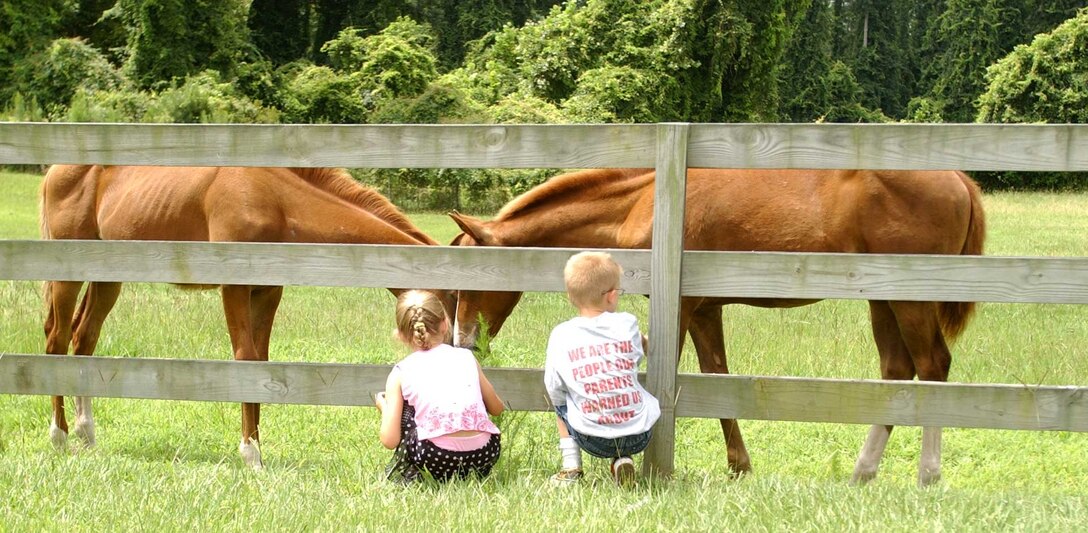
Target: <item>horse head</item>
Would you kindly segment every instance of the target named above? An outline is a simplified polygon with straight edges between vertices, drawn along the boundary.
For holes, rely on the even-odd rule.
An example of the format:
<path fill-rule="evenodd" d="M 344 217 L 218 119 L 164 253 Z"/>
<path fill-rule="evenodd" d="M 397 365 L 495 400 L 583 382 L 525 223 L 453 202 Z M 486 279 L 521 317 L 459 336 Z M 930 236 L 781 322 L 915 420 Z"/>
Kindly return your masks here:
<path fill-rule="evenodd" d="M 475 350 L 480 331 L 481 324 L 485 324 L 487 328 L 485 337 L 489 339 L 497 335 L 505 321 L 521 298 L 522 292 L 496 291 L 480 291 L 458 290 L 454 329 L 454 344 Z M 451 246 L 503 246 L 502 241 L 496 238 L 491 228 L 493 223 L 451 211 L 450 216 L 463 231 L 450 242 Z"/>

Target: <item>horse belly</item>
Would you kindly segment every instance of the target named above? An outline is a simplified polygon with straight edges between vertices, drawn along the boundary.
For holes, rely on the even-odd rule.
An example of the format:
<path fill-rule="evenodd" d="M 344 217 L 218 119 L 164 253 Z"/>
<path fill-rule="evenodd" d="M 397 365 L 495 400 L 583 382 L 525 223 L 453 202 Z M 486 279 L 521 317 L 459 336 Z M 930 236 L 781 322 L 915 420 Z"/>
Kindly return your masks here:
<path fill-rule="evenodd" d="M 163 171 L 162 175 L 152 173 L 122 174 L 106 183 L 99 197 L 97 221 L 101 238 L 113 240 L 208 240 L 207 222 L 204 209 L 205 187 L 200 177 L 200 168 L 191 173 L 184 173 L 179 169 L 153 169 Z"/>
<path fill-rule="evenodd" d="M 758 203 L 731 202 L 727 204 L 692 206 L 687 215 L 685 248 L 696 250 L 735 251 L 777 251 L 810 252 L 856 251 L 838 235 L 831 232 L 826 216 L 820 205 L 778 201 L 766 201 Z"/>

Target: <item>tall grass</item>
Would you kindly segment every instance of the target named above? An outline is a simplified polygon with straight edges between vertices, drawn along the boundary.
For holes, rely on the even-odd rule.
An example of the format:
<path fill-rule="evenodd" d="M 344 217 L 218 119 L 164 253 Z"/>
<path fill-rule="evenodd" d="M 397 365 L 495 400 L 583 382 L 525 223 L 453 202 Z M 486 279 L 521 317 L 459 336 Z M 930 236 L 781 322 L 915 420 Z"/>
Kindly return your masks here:
<path fill-rule="evenodd" d="M 616 488 L 607 480 L 607 464 L 586 457 L 589 476 L 581 486 L 554 489 L 546 482 L 558 464 L 553 417 L 543 413 L 509 413 L 502 418 L 503 456 L 491 478 L 436 487 L 399 488 L 380 480 L 388 454 L 377 442 L 378 412 L 371 408 L 265 405 L 262 418 L 262 448 L 267 468 L 256 473 L 243 467 L 237 453 L 241 417 L 236 404 L 110 399 L 95 400 L 99 447 L 60 455 L 48 443 L 48 398 L 0 395 L 0 531 L 284 530 L 696 530 L 795 531 L 864 530 L 910 531 L 1073 530 L 1088 521 L 1084 482 L 1088 477 L 1088 436 L 1072 433 L 953 429 L 945 430 L 943 482 L 926 490 L 914 487 L 921 431 L 902 426 L 893 433 L 878 480 L 864 488 L 847 483 L 867 427 L 852 425 L 741 421 L 756 472 L 738 481 L 729 476 L 717 420 L 681 419 L 677 425 L 677 474 L 670 480 L 645 480 L 631 491 Z M 872 378 L 880 377 L 864 301 L 830 301 L 791 310 L 726 307 L 724 326 L 732 371 L 747 374 Z M 1088 311 L 1081 305 L 982 304 L 976 319 L 953 349 L 952 381 L 1084 385 L 1088 378 Z M 287 288 L 273 335 L 274 360 L 393 363 L 405 354 L 391 336 L 393 297 L 383 289 Z M 159 284 L 128 284 L 106 325 L 97 353 L 110 356 L 227 359 L 231 353 L 216 292 L 184 292 Z M 990 231 L 987 254 L 1088 256 L 1088 194 L 987 194 Z M 548 331 L 572 312 L 560 294 L 529 293 L 493 342 L 489 366 L 541 367 Z M 39 283 L 0 281 L 0 353 L 39 353 L 43 348 Z M 0 173 L 0 238 L 37 239 L 36 176 Z M 457 228 L 445 215 L 419 214 L 412 219 L 441 242 L 449 242 Z M 628 295 L 620 304 L 646 321 L 648 305 L 644 298 Z M 697 371 L 690 345 L 682 358 L 682 371 Z"/>

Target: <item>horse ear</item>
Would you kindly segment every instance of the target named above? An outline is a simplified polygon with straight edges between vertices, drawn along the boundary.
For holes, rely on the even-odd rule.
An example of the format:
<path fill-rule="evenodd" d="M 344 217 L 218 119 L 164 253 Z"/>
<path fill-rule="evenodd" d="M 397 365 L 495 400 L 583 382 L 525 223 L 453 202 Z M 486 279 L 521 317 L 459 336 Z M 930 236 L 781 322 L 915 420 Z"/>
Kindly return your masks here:
<path fill-rule="evenodd" d="M 488 223 L 474 217 L 454 211 L 449 213 L 449 215 L 465 234 L 473 238 L 479 245 L 491 246 L 496 244 L 493 236 L 489 228 L 487 227 Z"/>

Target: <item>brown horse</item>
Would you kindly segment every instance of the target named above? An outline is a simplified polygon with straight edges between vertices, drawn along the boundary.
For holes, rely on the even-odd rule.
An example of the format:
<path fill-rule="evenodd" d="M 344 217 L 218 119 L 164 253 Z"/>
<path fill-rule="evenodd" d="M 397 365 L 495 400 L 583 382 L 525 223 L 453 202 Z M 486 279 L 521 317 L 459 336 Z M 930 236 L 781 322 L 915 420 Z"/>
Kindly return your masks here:
<path fill-rule="evenodd" d="M 41 229 L 43 239 L 153 240 L 243 242 L 435 244 L 379 193 L 354 181 L 343 169 L 317 169 L 198 167 L 78 166 L 58 165 L 49 168 L 41 188 Z M 45 327 L 47 354 L 66 354 L 70 344 L 75 355 L 93 355 L 103 323 L 119 296 L 120 282 L 90 282 L 81 303 L 76 305 L 83 282 L 52 281 L 44 284 L 48 311 Z M 282 295 L 282 287 L 223 285 L 221 289 L 225 315 L 235 360 L 266 361 L 274 316 Z M 242 404 L 242 438 L 239 451 L 247 465 L 260 468 L 259 432 L 260 404 Z M 76 424 L 73 432 L 89 446 L 94 446 L 94 425 L 90 398 L 76 398 Z M 60 450 L 66 446 L 68 433 L 63 397 L 54 397 L 51 439 Z M 453 292 L 440 292 L 451 312 L 454 308 Z"/>
<path fill-rule="evenodd" d="M 978 186 L 962 172 L 759 170 L 692 169 L 687 174 L 684 246 L 687 250 L 942 254 L 981 254 L 986 227 Z M 452 244 L 466 246 L 516 246 L 594 248 L 650 248 L 652 231 L 654 174 L 652 170 L 590 170 L 558 176 L 511 201 L 489 222 L 454 213 L 450 214 L 463 231 Z M 900 301 L 870 301 L 872 327 L 883 379 L 946 381 L 952 357 L 945 342 L 961 333 L 973 311 L 973 304 Z M 684 297 L 681 301 L 680 333 L 690 332 L 702 372 L 728 374 L 721 319 L 722 305 L 736 303 L 772 308 L 805 305 L 813 300 Z M 494 337 L 520 298 L 521 292 L 464 292 L 459 293 L 457 342 L 464 346 L 474 346 L 478 328 L 477 317 L 482 317 Z M 861 483 L 874 478 L 892 426 L 872 426 L 855 468 L 853 481 Z M 926 485 L 940 478 L 940 428 L 925 428 L 918 481 Z M 730 465 L 736 474 L 750 471 L 750 460 L 736 420 L 721 419 Z"/>

